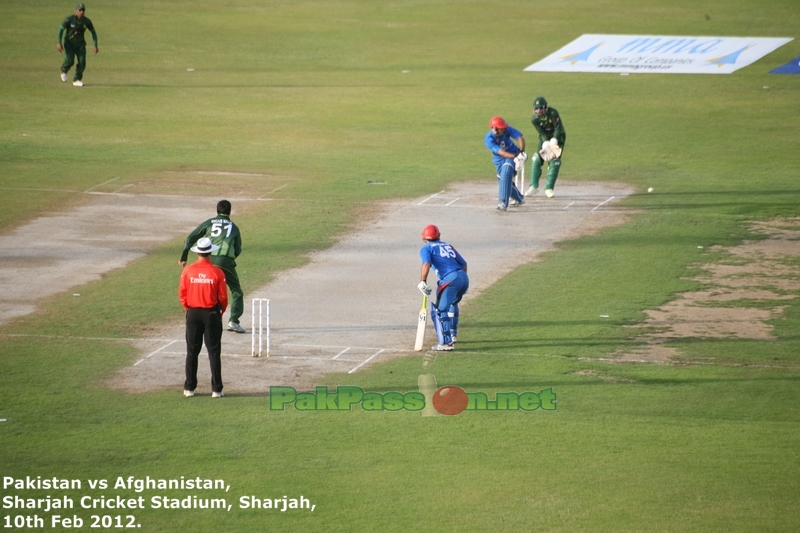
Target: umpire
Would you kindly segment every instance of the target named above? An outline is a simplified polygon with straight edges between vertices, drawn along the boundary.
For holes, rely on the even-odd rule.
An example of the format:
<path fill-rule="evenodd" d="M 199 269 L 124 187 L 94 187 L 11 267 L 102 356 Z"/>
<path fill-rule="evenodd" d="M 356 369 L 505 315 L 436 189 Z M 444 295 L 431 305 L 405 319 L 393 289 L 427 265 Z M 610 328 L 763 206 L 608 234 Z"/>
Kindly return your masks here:
<path fill-rule="evenodd" d="M 184 385 L 184 397 L 193 397 L 197 386 L 197 377 L 198 357 L 204 341 L 208 352 L 211 374 L 212 398 L 218 398 L 224 396 L 221 369 L 222 316 L 228 305 L 227 289 L 224 272 L 212 264 L 209 258 L 213 252 L 219 249 L 210 239 L 203 237 L 190 250 L 198 254 L 198 260 L 182 271 L 179 286 L 179 299 L 186 313 L 186 335 L 187 353 L 185 367 L 186 379 Z"/>

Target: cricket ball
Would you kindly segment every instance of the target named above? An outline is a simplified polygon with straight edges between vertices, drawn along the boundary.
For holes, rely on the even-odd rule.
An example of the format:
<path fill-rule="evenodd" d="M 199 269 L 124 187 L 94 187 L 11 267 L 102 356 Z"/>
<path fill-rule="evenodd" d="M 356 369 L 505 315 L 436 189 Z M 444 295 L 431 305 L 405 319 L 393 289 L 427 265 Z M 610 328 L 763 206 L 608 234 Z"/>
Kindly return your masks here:
<path fill-rule="evenodd" d="M 654 188 L 652 187 L 648 188 L 647 191 L 648 193 L 652 193 L 654 190 Z"/>
<path fill-rule="evenodd" d="M 555 138 L 551 138 L 550 143 L 553 147 L 558 146 L 558 140 Z"/>
<path fill-rule="evenodd" d="M 440 414 L 451 416 L 459 414 L 465 410 L 468 404 L 468 397 L 466 391 L 460 387 L 452 386 L 444 386 L 435 391 L 433 398 L 433 406 Z"/>

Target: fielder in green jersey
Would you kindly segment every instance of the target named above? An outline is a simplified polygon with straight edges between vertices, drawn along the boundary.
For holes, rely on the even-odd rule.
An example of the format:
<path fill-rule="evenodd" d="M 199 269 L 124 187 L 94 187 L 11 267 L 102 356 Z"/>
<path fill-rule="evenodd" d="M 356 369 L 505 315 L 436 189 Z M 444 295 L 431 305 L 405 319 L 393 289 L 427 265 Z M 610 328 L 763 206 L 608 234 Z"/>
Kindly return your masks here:
<path fill-rule="evenodd" d="M 220 200 L 217 205 L 217 216 L 202 223 L 188 235 L 179 263 L 181 266 L 185 266 L 190 249 L 203 237 L 208 237 L 219 249 L 213 252 L 210 258 L 212 263 L 221 269 L 225 274 L 227 286 L 231 293 L 230 304 L 230 316 L 227 330 L 245 334 L 246 330 L 238 322 L 244 311 L 244 304 L 243 293 L 236 270 L 236 259 L 242 251 L 242 241 L 240 232 L 237 226 L 230 220 L 231 204 L 228 200 Z"/>
<path fill-rule="evenodd" d="M 57 42 L 57 52 L 64 52 L 64 61 L 61 68 L 61 80 L 66 82 L 68 78 L 67 73 L 71 68 L 77 56 L 77 65 L 73 85 L 78 86 L 83 86 L 82 79 L 86 64 L 86 44 L 84 35 L 87 30 L 91 32 L 94 44 L 93 49 L 94 53 L 98 54 L 98 37 L 91 20 L 84 16 L 85 7 L 83 3 L 76 5 L 75 15 L 71 15 L 64 19 L 58 31 Z"/>
<path fill-rule="evenodd" d="M 561 160 L 566 139 L 566 133 L 558 111 L 549 107 L 544 97 L 540 96 L 533 100 L 534 111 L 531 121 L 539 136 L 538 146 L 531 160 L 531 180 L 529 189 L 525 192 L 525 196 L 537 194 L 544 161 L 539 153 L 544 143 L 556 139 L 557 143 L 561 150 L 561 154 L 548 162 L 548 170 L 546 178 L 545 193 L 547 197 L 554 197 L 554 188 L 561 166 Z"/>

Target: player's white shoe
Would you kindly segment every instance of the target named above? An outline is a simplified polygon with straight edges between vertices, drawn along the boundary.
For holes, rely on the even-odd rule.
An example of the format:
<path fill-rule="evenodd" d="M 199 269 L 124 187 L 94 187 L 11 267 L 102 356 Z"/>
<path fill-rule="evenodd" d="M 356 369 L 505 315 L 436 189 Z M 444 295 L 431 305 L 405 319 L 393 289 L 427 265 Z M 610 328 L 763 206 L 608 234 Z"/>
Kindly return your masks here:
<path fill-rule="evenodd" d="M 520 201 L 512 200 L 511 199 L 510 205 L 511 207 L 515 207 L 520 206 L 525 204 L 525 201 L 523 197 Z"/>
<path fill-rule="evenodd" d="M 553 198 L 554 196 L 554 190 L 552 189 L 546 189 L 545 191 L 545 195 L 549 198 Z"/>
<path fill-rule="evenodd" d="M 63 72 L 62 72 L 60 76 L 62 82 L 66 82 L 68 81 L 68 77 L 67 73 Z"/>
<path fill-rule="evenodd" d="M 195 395 L 195 391 L 185 390 L 184 389 L 183 394 L 186 397 L 192 397 Z"/>
<path fill-rule="evenodd" d="M 501 203 L 500 202 L 497 206 L 497 209 L 501 211 L 506 211 L 508 207 Z"/>
<path fill-rule="evenodd" d="M 532 186 L 531 186 L 525 191 L 524 196 L 530 196 L 534 195 L 538 192 L 538 188 L 536 188 Z"/>
<path fill-rule="evenodd" d="M 454 344 L 457 340 L 456 336 L 455 335 L 451 335 L 451 343 Z"/>
<path fill-rule="evenodd" d="M 219 398 L 224 396 L 224 392 L 222 391 L 218 392 L 213 392 L 211 397 L 214 398 Z"/>
<path fill-rule="evenodd" d="M 452 342 L 448 344 L 439 344 L 432 346 L 431 350 L 436 351 L 453 351 L 454 349 L 453 343 Z"/>
<path fill-rule="evenodd" d="M 227 329 L 228 331 L 232 331 L 238 333 L 246 333 L 246 329 L 239 324 L 233 322 L 229 322 L 228 325 Z"/>
<path fill-rule="evenodd" d="M 83 80 L 76 80 L 73 82 L 73 86 L 80 87 L 81 87 L 84 85 L 82 81 Z"/>

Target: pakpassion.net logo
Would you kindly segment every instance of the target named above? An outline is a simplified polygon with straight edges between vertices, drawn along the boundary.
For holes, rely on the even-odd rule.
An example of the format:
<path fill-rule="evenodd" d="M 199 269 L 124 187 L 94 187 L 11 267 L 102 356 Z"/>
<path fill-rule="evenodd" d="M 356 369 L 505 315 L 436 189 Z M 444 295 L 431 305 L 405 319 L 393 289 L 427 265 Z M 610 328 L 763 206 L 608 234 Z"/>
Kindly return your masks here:
<path fill-rule="evenodd" d="M 486 392 L 467 392 L 462 387 L 448 385 L 437 388 L 435 376 L 431 374 L 419 375 L 419 391 L 401 392 L 369 392 L 355 386 L 338 386 L 331 393 L 326 386 L 317 386 L 314 391 L 298 392 L 295 388 L 286 386 L 270 386 L 270 410 L 285 410 L 289 405 L 300 411 L 351 411 L 354 405 L 359 405 L 363 411 L 412 411 L 421 412 L 424 416 L 457 415 L 465 411 L 535 411 L 539 409 L 546 411 L 555 411 L 557 395 L 552 388 L 543 389 L 538 392 L 497 392 L 492 400 Z"/>

